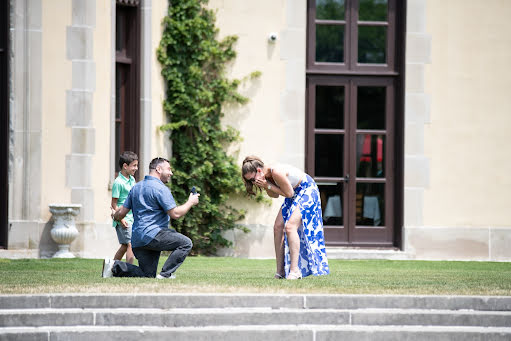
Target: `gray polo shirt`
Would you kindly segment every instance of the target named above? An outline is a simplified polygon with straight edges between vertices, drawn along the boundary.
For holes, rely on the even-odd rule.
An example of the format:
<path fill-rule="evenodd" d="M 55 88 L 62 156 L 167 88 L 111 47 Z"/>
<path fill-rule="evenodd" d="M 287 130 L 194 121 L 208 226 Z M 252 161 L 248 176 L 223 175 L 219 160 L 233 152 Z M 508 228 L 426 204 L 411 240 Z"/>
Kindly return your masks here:
<path fill-rule="evenodd" d="M 165 186 L 161 180 L 152 176 L 146 175 L 143 181 L 136 184 L 131 190 L 123 205 L 125 207 L 132 210 L 134 218 L 134 222 L 132 228 L 132 237 L 131 239 L 132 247 L 141 247 L 146 245 L 151 242 L 160 230 L 169 227 L 170 218 L 167 213 L 167 211 L 177 206 L 175 201 L 169 188 Z"/>

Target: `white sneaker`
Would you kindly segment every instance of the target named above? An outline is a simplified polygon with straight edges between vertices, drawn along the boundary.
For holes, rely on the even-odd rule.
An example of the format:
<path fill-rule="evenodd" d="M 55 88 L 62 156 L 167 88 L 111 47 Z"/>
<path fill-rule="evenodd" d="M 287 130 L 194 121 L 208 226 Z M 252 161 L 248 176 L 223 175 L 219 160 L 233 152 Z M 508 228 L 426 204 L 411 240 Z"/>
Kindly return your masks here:
<path fill-rule="evenodd" d="M 102 277 L 104 278 L 113 277 L 113 274 L 112 269 L 114 264 L 114 260 L 113 259 L 105 258 L 103 261 Z"/>
<path fill-rule="evenodd" d="M 174 273 L 173 274 L 172 272 L 170 277 L 166 277 L 162 276 L 159 274 L 156 275 L 156 279 L 175 279 L 176 277 Z"/>

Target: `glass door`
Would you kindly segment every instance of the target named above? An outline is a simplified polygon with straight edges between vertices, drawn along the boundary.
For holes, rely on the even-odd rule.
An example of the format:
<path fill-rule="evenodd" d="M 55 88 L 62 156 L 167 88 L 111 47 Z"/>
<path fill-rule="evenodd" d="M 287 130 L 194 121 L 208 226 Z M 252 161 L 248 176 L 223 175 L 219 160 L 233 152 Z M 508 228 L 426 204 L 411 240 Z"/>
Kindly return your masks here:
<path fill-rule="evenodd" d="M 349 132 L 352 143 L 350 150 L 349 167 L 352 181 L 349 189 L 352 208 L 351 214 L 349 243 L 362 246 L 369 245 L 392 246 L 393 242 L 393 187 L 394 113 L 394 92 L 393 79 L 385 78 L 369 78 L 352 80 L 352 90 L 350 114 L 352 118 Z"/>
<path fill-rule="evenodd" d="M 315 179 L 320 190 L 326 242 L 331 245 L 372 246 L 392 246 L 393 230 L 392 208 L 393 198 L 393 181 L 392 170 L 393 157 L 394 87 L 392 78 L 366 77 L 361 78 L 347 77 L 310 76 L 307 83 L 308 95 L 307 170 Z"/>
<path fill-rule="evenodd" d="M 346 206 L 349 196 L 346 190 L 349 179 L 349 157 L 349 140 L 348 127 L 350 126 L 349 107 L 350 88 L 348 79 L 342 78 L 333 78 L 322 76 L 308 77 L 308 111 L 307 168 L 308 172 L 316 181 L 320 190 L 322 206 L 325 238 L 332 243 L 345 243 L 348 239 L 349 233 L 346 227 L 349 220 L 347 215 Z"/>

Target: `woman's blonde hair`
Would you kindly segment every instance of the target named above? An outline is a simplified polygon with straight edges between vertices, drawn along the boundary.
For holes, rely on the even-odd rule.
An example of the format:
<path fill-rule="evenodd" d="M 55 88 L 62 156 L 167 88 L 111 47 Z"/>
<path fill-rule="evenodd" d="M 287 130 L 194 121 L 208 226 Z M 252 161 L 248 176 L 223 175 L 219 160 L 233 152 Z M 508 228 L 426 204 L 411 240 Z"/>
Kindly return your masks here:
<path fill-rule="evenodd" d="M 243 160 L 242 169 L 242 177 L 246 190 L 249 195 L 256 195 L 255 191 L 254 190 L 254 186 L 252 182 L 245 179 L 245 175 L 249 173 L 256 172 L 257 174 L 257 168 L 262 168 L 264 167 L 264 163 L 261 159 L 256 156 L 248 156 Z M 259 187 L 255 186 L 259 191 Z"/>

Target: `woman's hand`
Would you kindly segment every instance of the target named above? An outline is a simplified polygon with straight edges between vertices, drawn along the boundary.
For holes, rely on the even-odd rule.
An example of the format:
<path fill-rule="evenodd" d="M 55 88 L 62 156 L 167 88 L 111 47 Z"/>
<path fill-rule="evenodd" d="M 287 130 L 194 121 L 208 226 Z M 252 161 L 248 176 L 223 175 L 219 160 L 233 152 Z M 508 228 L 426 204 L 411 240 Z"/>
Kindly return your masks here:
<path fill-rule="evenodd" d="M 273 198 L 277 198 L 279 197 L 279 193 L 277 191 L 278 187 L 274 184 L 270 182 L 267 181 L 266 178 L 262 178 L 264 179 L 256 179 L 254 183 L 256 185 L 263 189 L 265 189 L 267 194 L 271 197 Z"/>
<path fill-rule="evenodd" d="M 265 177 L 261 179 L 257 179 L 255 180 L 255 184 L 259 187 L 267 190 L 269 184 Z"/>

